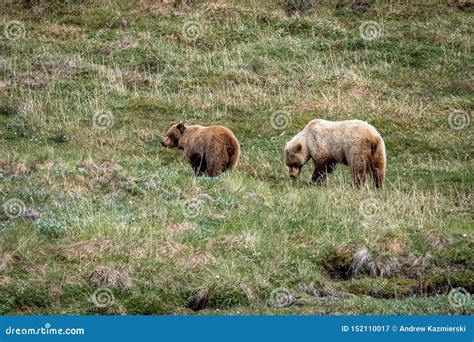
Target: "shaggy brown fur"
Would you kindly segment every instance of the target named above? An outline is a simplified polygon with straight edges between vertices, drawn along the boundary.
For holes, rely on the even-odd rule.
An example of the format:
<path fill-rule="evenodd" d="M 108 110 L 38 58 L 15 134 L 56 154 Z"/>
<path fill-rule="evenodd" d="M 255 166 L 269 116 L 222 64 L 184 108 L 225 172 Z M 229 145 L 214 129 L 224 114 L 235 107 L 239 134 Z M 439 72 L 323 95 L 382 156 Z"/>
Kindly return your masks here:
<path fill-rule="evenodd" d="M 285 163 L 291 177 L 297 177 L 303 167 L 310 158 L 315 161 L 315 169 L 312 176 L 312 181 L 318 183 L 324 181 L 328 173 L 333 171 L 337 163 L 348 165 L 351 169 L 354 183 L 357 187 L 364 185 L 368 173 L 372 175 L 376 187 L 382 187 L 385 175 L 385 169 L 386 159 L 384 142 L 380 135 L 375 128 L 366 122 L 358 120 L 336 121 L 317 120 L 310 121 L 306 127 L 286 144 L 284 152 Z"/>
<path fill-rule="evenodd" d="M 209 176 L 216 176 L 228 170 L 233 170 L 237 165 L 240 155 L 240 146 L 236 138 L 230 129 L 222 126 L 212 126 L 206 127 L 198 125 L 187 126 L 182 123 L 172 124 L 166 133 L 162 145 L 166 147 L 183 149 L 187 159 L 197 176 L 206 174 Z"/>

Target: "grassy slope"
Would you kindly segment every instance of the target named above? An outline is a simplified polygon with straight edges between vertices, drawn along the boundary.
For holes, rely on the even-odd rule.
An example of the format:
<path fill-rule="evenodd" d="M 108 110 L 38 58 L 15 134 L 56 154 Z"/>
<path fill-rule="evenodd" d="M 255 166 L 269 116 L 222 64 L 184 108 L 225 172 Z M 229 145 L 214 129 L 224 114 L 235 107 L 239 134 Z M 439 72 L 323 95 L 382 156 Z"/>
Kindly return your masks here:
<path fill-rule="evenodd" d="M 1 8 L 1 23 L 19 19 L 25 25 L 26 37 L 16 41 L 0 39 L 1 62 L 0 165 L 0 202 L 19 198 L 34 217 L 11 219 L 0 213 L 0 313 L 129 314 L 193 313 L 188 307 L 205 308 L 201 313 L 220 314 L 424 314 L 473 313 L 472 306 L 450 306 L 446 293 L 458 286 L 473 292 L 472 124 L 457 130 L 450 129 L 448 118 L 455 110 L 470 116 L 472 109 L 471 13 L 449 2 L 427 6 L 374 4 L 363 7 L 320 5 L 300 16 L 285 14 L 283 3 L 230 1 L 214 4 L 199 2 L 187 5 L 154 4 L 150 1 L 87 1 L 62 6 L 49 1 L 35 6 L 12 3 Z M 340 166 L 325 186 L 315 187 L 308 183 L 312 169 L 308 164 L 299 181 L 288 181 L 281 159 L 283 144 L 314 117 L 336 120 L 355 118 L 369 121 L 382 133 L 388 149 L 388 176 L 385 190 L 352 189 L 348 170 Z M 171 121 L 178 119 L 189 123 L 220 124 L 231 127 L 241 142 L 242 156 L 237 172 L 214 179 L 194 178 L 181 152 L 159 148 L 158 140 Z M 330 278 L 346 268 L 354 252 L 366 249 L 379 270 L 371 276 L 369 263 L 358 275 L 344 281 Z M 360 37 L 359 26 L 366 20 L 378 21 L 384 34 L 370 42 Z M 111 288 L 115 299 L 111 305 L 98 309 L 90 298 L 99 287 Z M 203 34 L 195 41 L 188 41 L 182 32 L 183 24 L 192 19 L 202 24 Z M 273 129 L 270 118 L 275 111 L 286 111 L 292 122 L 282 130 Z M 102 131 L 93 127 L 95 113 L 112 113 L 114 125 Z M 276 291 L 284 291 L 287 308 L 271 307 Z M 381 278 L 380 269 L 390 272 Z"/>

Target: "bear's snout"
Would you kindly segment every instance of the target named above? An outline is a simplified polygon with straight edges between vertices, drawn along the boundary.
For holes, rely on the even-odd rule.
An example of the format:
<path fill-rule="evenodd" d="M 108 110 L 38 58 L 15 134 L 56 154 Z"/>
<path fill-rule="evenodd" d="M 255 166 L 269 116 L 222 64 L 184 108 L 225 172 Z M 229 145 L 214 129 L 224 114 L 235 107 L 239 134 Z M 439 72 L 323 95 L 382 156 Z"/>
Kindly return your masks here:
<path fill-rule="evenodd" d="M 166 137 L 160 141 L 160 144 L 164 147 L 169 148 L 174 147 L 174 145 L 171 140 L 167 137 Z"/>
<path fill-rule="evenodd" d="M 288 167 L 289 176 L 292 178 L 297 178 L 299 176 L 301 169 L 301 167 Z"/>

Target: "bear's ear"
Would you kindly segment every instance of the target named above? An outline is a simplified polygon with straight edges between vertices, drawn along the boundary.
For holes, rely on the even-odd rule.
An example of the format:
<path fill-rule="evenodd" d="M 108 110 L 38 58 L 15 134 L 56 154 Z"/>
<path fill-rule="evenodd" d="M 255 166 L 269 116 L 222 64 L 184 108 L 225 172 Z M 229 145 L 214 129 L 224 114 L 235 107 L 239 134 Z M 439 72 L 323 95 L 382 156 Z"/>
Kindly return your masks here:
<path fill-rule="evenodd" d="M 182 122 L 181 122 L 177 124 L 176 128 L 182 133 L 183 133 L 186 127 L 185 126 Z"/>

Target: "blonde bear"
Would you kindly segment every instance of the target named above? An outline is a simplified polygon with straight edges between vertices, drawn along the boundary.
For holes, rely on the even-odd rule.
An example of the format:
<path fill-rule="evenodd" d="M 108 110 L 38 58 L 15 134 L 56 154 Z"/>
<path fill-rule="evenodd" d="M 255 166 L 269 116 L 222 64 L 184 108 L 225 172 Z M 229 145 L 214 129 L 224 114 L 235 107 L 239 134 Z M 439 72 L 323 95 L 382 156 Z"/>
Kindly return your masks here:
<path fill-rule="evenodd" d="M 354 184 L 359 187 L 364 185 L 368 174 L 372 176 L 375 186 L 381 188 L 385 179 L 386 156 L 385 145 L 381 136 L 375 128 L 366 122 L 358 120 L 334 121 L 316 119 L 309 122 L 306 127 L 286 144 L 284 151 L 284 160 L 291 177 L 298 177 L 302 168 L 311 158 L 314 162 L 315 167 L 312 177 L 312 182 L 321 183 L 326 179 L 327 174 L 332 172 L 338 163 L 344 164 L 350 167 Z"/>

